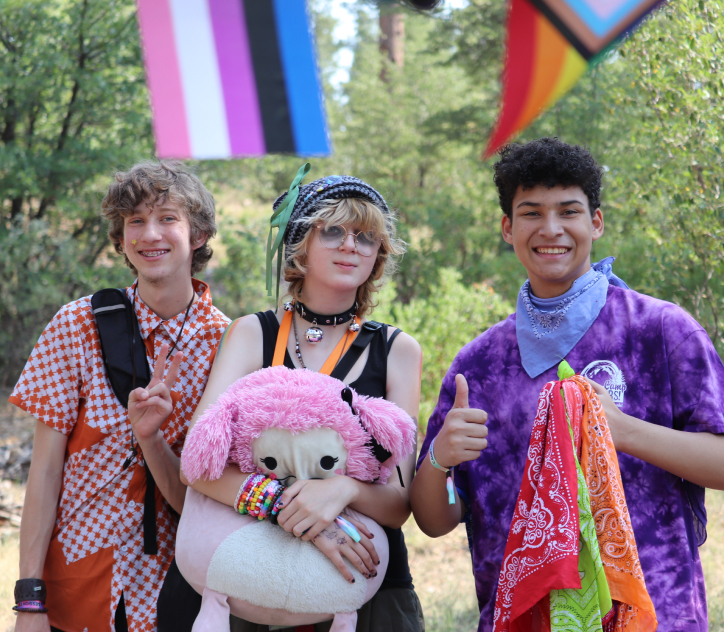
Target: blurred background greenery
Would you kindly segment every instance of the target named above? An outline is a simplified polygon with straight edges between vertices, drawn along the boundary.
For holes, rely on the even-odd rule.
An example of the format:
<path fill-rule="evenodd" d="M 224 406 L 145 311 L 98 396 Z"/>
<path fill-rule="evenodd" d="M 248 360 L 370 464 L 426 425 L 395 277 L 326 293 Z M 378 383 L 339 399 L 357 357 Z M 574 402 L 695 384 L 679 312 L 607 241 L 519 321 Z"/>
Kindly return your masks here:
<path fill-rule="evenodd" d="M 370 181 L 399 213 L 399 231 L 410 247 L 374 318 L 394 322 L 417 337 L 426 349 L 421 422 L 423 426 L 436 401 L 439 382 L 459 347 L 511 312 L 525 272 L 499 234 L 500 213 L 488 163 L 479 157 L 496 114 L 503 49 L 504 3 L 499 0 L 470 0 L 465 6 L 422 15 L 389 1 L 349 3 L 357 24 L 350 41 L 336 41 L 330 0 L 311 1 L 334 151 L 331 158 L 313 160 L 312 178 L 331 173 L 349 173 Z M 153 155 L 153 137 L 133 0 L 0 0 L 0 385 L 12 386 L 42 328 L 63 303 L 110 285 L 128 284 L 132 277 L 109 248 L 98 206 L 113 172 Z M 520 141 L 550 134 L 589 147 L 606 169 L 603 207 L 607 235 L 595 244 L 594 257 L 617 256 L 616 272 L 637 290 L 681 304 L 704 325 L 720 352 L 724 347 L 724 213 L 722 152 L 724 121 L 724 0 L 676 0 L 660 11 L 623 44 L 608 54 L 575 88 L 529 128 Z M 265 224 L 272 200 L 285 189 L 301 161 L 296 157 L 267 156 L 259 159 L 199 162 L 193 167 L 217 199 L 221 230 L 213 245 L 217 254 L 203 278 L 211 284 L 215 303 L 232 318 L 269 306 L 262 283 Z M 355 53 L 347 81 L 334 81 L 342 46 Z"/>

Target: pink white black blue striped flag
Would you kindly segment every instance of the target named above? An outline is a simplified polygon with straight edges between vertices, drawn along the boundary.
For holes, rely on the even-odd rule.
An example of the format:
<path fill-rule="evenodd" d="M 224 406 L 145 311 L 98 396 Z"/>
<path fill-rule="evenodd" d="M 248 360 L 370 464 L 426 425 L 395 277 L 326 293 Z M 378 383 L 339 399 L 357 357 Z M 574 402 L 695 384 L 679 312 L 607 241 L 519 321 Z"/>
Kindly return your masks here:
<path fill-rule="evenodd" d="M 330 147 L 314 47 L 304 0 L 137 0 L 139 21 L 152 107 L 156 149 L 159 157 L 208 159 L 262 155 L 268 153 L 292 153 L 307 156 L 329 155 Z"/>

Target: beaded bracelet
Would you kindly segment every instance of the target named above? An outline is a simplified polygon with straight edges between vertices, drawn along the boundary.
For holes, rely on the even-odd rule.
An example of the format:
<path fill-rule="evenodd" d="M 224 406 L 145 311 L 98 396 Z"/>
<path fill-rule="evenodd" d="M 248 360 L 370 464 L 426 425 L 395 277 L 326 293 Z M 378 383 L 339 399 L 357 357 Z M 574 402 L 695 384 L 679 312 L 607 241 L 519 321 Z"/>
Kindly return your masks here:
<path fill-rule="evenodd" d="M 246 478 L 240 487 L 234 502 L 234 509 L 238 506 L 242 493 L 249 482 L 249 481 L 256 475 L 252 473 Z"/>
<path fill-rule="evenodd" d="M 268 518 L 275 524 L 280 510 L 279 503 L 282 495 L 286 488 L 276 478 L 273 474 L 269 476 L 262 474 L 251 474 L 243 483 L 237 495 L 234 507 L 237 512 L 243 515 L 249 515 L 261 520 Z"/>

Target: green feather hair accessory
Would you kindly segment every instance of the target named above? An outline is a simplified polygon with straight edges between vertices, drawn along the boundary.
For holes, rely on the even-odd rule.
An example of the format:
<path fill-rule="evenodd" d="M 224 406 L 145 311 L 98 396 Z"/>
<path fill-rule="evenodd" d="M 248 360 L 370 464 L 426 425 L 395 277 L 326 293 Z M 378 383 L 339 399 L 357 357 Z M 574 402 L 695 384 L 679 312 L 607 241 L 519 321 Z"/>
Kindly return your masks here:
<path fill-rule="evenodd" d="M 310 163 L 305 163 L 298 171 L 290 186 L 286 197 L 272 215 L 270 221 L 270 229 L 267 242 L 266 261 L 266 287 L 268 296 L 272 296 L 272 265 L 275 251 L 277 255 L 276 296 L 275 303 L 279 298 L 279 290 L 282 262 L 283 241 L 289 220 L 297 200 L 301 183 L 304 178 L 309 172 L 311 168 Z M 272 240 L 273 228 L 278 228 L 277 236 Z"/>

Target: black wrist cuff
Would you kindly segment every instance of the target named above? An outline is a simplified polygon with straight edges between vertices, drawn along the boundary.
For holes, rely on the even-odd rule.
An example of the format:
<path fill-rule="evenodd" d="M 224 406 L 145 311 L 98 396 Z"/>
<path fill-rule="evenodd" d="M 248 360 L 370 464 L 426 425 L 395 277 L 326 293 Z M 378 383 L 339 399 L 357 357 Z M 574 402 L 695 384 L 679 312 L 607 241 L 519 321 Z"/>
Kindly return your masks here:
<path fill-rule="evenodd" d="M 14 596 L 16 604 L 26 601 L 40 601 L 45 603 L 47 595 L 46 585 L 42 579 L 32 578 L 18 580 L 15 585 Z"/>

